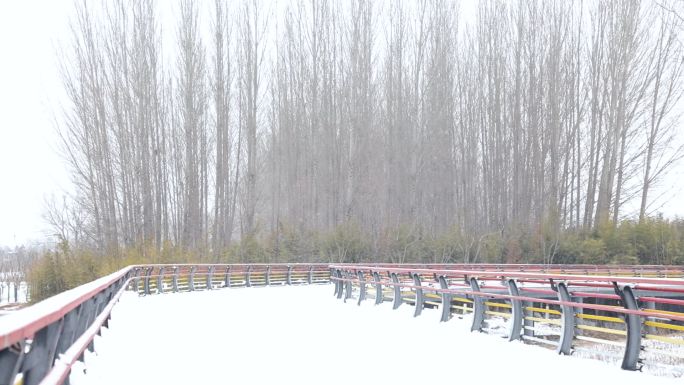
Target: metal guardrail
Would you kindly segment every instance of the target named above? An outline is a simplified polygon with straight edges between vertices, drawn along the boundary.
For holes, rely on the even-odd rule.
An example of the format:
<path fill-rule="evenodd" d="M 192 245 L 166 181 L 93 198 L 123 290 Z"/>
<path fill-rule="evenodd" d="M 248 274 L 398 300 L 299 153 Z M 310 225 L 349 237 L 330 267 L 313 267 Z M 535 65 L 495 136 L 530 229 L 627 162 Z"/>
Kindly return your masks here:
<path fill-rule="evenodd" d="M 684 277 L 684 266 L 680 265 L 606 265 L 584 264 L 489 264 L 485 263 L 473 264 L 440 264 L 392 263 L 357 263 L 355 264 L 335 264 L 335 266 L 357 266 L 361 265 L 374 268 L 387 267 L 414 269 L 458 270 L 495 271 L 540 272 L 554 274 L 567 274 L 637 276 L 642 277 L 659 277 L 663 278 L 674 277 L 679 278 Z"/>
<path fill-rule="evenodd" d="M 280 285 L 325 283 L 330 282 L 330 270 L 327 264 L 193 264 L 179 264 L 175 265 L 155 265 L 137 266 L 133 268 L 133 289 L 142 294 L 200 290 L 210 290 L 223 287 L 242 287 Z"/>
<path fill-rule="evenodd" d="M 331 265 L 332 279 L 335 283 L 335 295 L 346 300 L 356 297 L 359 304 L 368 298 L 374 299 L 376 304 L 390 301 L 395 309 L 406 303 L 415 306 L 414 316 L 419 316 L 426 307 L 441 308 L 441 321 L 446 321 L 455 315 L 472 317 L 471 330 L 499 333 L 505 323 L 505 335 L 510 341 L 517 340 L 552 347 L 557 353 L 568 355 L 581 350 L 595 355 L 606 347 L 613 348 L 612 358 L 621 360 L 621 367 L 626 370 L 641 370 L 644 365 L 663 366 L 676 369 L 684 367 L 684 284 L 681 267 L 649 266 L 598 267 L 588 271 L 586 266 L 547 267 L 537 266 L 518 269 L 510 265 L 481 266 L 450 265 L 437 267 L 414 265 Z M 563 269 L 566 273 L 549 273 L 557 269 Z"/>
<path fill-rule="evenodd" d="M 327 283 L 334 279 L 337 296 L 349 299 L 356 293 L 360 301 L 373 296 L 377 303 L 392 301 L 395 308 L 404 303 L 414 304 L 416 316 L 426 307 L 442 307 L 442 320 L 448 320 L 453 314 L 474 314 L 473 330 L 486 330 L 485 324 L 496 317 L 515 320 L 508 338 L 553 345 L 561 353 L 568 354 L 578 347 L 572 344 L 578 341 L 619 345 L 614 336 L 626 339 L 623 367 L 634 370 L 640 366 L 644 350 L 643 341 L 653 341 L 663 344 L 681 344 L 679 335 L 667 335 L 662 332 L 684 332 L 684 288 L 680 279 L 684 274 L 681 266 L 523 265 L 385 264 L 357 265 L 298 264 L 177 264 L 129 266 L 119 271 L 0 318 L 0 385 L 67 384 L 72 365 L 82 359 L 85 349 L 94 350 L 93 340 L 108 323 L 112 309 L 125 289 L 132 289 L 143 295 L 233 287 Z M 558 328 L 555 339 L 548 337 L 550 328 Z M 646 328 L 651 331 L 643 336 L 636 332 L 637 328 Z M 589 333 L 604 333 L 610 336 L 603 339 Z M 541 334 L 537 333 L 541 325 L 547 328 Z M 375 286 L 375 292 L 369 291 L 367 285 Z"/>
<path fill-rule="evenodd" d="M 112 309 L 125 290 L 130 288 L 142 295 L 157 293 L 213 289 L 224 287 L 309 284 L 330 282 L 330 271 L 327 264 L 197 264 L 177 264 L 173 265 L 144 265 L 130 266 L 112 274 L 49 298 L 43 301 L 0 318 L 0 385 L 49 385 L 69 383 L 69 374 L 74 363 L 82 359 L 85 349 L 94 350 L 93 338 L 99 334 L 102 327 L 107 327 Z"/>

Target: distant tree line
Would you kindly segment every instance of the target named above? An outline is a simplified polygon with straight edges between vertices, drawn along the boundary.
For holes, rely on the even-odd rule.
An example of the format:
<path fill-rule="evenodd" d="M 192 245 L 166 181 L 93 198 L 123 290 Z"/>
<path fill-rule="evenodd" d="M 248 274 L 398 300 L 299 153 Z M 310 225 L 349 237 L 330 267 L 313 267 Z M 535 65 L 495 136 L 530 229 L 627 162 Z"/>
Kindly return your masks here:
<path fill-rule="evenodd" d="M 67 100 L 59 131 L 76 190 L 69 200 L 49 202 L 45 215 L 63 242 L 122 259 L 132 249 L 161 258 L 182 254 L 203 261 L 293 260 L 478 262 L 489 260 L 508 262 L 616 262 L 681 263 L 684 254 L 682 222 L 653 217 L 653 187 L 683 152 L 677 145 L 684 88 L 681 3 L 640 1 L 481 1 L 472 9 L 459 9 L 456 1 L 294 1 L 284 4 L 254 0 L 178 3 L 175 30 L 162 31 L 156 2 L 115 0 L 96 2 L 77 1 L 71 39 L 65 42 L 61 61 Z M 638 212 L 625 211 L 630 202 Z"/>

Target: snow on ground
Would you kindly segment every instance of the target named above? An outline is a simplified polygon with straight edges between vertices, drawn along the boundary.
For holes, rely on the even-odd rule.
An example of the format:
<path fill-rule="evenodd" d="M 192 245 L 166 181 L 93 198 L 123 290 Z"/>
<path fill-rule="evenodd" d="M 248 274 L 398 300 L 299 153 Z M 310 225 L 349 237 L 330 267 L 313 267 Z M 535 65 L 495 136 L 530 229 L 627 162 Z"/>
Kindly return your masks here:
<path fill-rule="evenodd" d="M 109 327 L 95 341 L 96 353 L 86 353 L 86 362 L 75 365 L 71 378 L 73 385 L 104 384 L 272 383 L 315 384 L 381 383 L 394 384 L 476 381 L 483 383 L 546 383 L 575 385 L 579 383 L 662 384 L 682 383 L 679 379 L 655 377 L 643 373 L 623 371 L 613 364 L 571 356 L 558 356 L 550 350 L 481 333 L 470 333 L 468 321 L 455 318 L 446 323 L 439 323 L 439 310 L 425 309 L 421 317 L 413 318 L 413 307 L 405 304 L 393 311 L 389 302 L 375 307 L 370 299 L 358 307 L 354 300 L 346 303 L 333 297 L 333 287 L 329 285 L 229 289 L 139 297 L 128 291 L 114 309 Z"/>

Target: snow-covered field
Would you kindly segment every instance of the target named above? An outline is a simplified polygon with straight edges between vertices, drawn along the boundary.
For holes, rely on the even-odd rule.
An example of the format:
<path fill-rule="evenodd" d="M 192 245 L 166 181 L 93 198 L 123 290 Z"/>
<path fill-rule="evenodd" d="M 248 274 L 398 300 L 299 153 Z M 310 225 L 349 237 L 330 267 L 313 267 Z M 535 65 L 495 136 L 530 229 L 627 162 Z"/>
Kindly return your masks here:
<path fill-rule="evenodd" d="M 71 375 L 72 384 L 186 384 L 190 383 L 317 384 L 373 384 L 460 383 L 464 382 L 529 384 L 546 383 L 575 385 L 584 383 L 657 384 L 681 383 L 681 379 L 654 377 L 644 373 L 623 371 L 613 364 L 571 356 L 559 356 L 544 348 L 506 340 L 496 336 L 469 332 L 469 322 L 455 318 L 446 323 L 439 323 L 439 311 L 426 308 L 420 317 L 412 318 L 413 307 L 405 305 L 393 311 L 389 302 L 375 307 L 370 300 L 357 307 L 354 300 L 346 303 L 333 297 L 333 286 L 323 285 L 225 289 L 221 290 L 142 296 L 127 291 L 113 311 L 110 327 L 95 339 L 96 353 L 86 353 L 85 364 L 77 363 Z"/>

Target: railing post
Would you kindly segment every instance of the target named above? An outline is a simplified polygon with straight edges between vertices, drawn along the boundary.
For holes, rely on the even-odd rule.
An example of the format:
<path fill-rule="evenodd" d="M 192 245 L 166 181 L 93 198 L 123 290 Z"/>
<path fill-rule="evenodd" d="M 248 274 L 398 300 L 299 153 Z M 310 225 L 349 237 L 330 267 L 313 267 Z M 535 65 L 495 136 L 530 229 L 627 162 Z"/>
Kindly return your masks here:
<path fill-rule="evenodd" d="M 139 285 L 139 278 L 140 268 L 136 267 L 134 270 L 134 275 L 133 284 L 134 290 L 137 294 L 138 293 Z"/>
<path fill-rule="evenodd" d="M 366 287 L 365 276 L 363 271 L 358 271 L 357 274 L 359 281 L 359 296 L 357 304 L 360 305 L 362 301 L 366 300 Z"/>
<path fill-rule="evenodd" d="M 307 282 L 310 286 L 313 282 L 313 274 L 314 266 L 312 265 L 309 267 L 307 279 Z"/>
<path fill-rule="evenodd" d="M 336 272 L 338 279 L 339 285 L 338 283 L 337 299 L 342 299 L 344 288 L 345 281 L 342 280 L 344 277 L 341 270 L 337 268 Z"/>
<path fill-rule="evenodd" d="M 375 283 L 376 295 L 375 304 L 377 305 L 382 303 L 384 299 L 384 295 L 382 287 L 381 278 L 378 272 L 372 272 L 373 279 Z"/>
<path fill-rule="evenodd" d="M 523 316 L 522 301 L 517 299 L 511 299 L 512 310 L 512 319 L 509 328 L 509 341 L 517 340 L 521 338 L 521 331 L 523 323 Z M 509 294 L 512 296 L 519 296 L 519 291 L 516 283 L 514 279 L 509 279 L 508 284 Z"/>
<path fill-rule="evenodd" d="M 484 299 L 479 295 L 473 295 L 473 319 L 471 329 L 471 331 L 481 331 L 483 326 L 485 312 L 485 308 Z M 480 288 L 476 278 L 472 276 L 469 281 L 471 288 L 473 292 L 480 292 Z"/>
<path fill-rule="evenodd" d="M 452 297 L 451 293 L 442 292 L 441 295 L 442 299 L 441 314 L 440 322 L 445 322 L 449 320 L 451 316 Z M 437 278 L 441 289 L 448 290 L 448 284 L 446 280 L 445 276 L 441 275 Z"/>
<path fill-rule="evenodd" d="M 25 342 L 22 340 L 17 346 L 5 349 L 0 352 L 0 384 L 13 384 L 16 376 L 20 370 L 26 353 Z"/>
<path fill-rule="evenodd" d="M 641 319 L 639 315 L 631 314 L 625 314 L 625 321 L 627 328 L 627 340 L 622 365 L 622 369 L 632 371 L 641 369 L 639 356 L 641 349 Z M 640 310 L 636 298 L 631 287 L 626 284 L 620 288 L 616 282 L 613 283 L 616 293 L 620 296 L 625 308 L 631 310 Z"/>
<path fill-rule="evenodd" d="M 100 292 L 100 293 L 91 298 L 92 303 L 92 307 L 91 314 L 92 318 L 89 319 L 87 323 L 86 328 L 90 326 L 94 321 L 100 313 L 103 307 L 103 303 L 105 298 L 104 292 Z M 94 352 L 94 340 L 91 340 L 87 347 L 90 352 Z"/>
<path fill-rule="evenodd" d="M 251 287 L 251 277 L 252 265 L 249 265 L 247 268 L 245 278 L 245 286 L 247 287 Z"/>
<path fill-rule="evenodd" d="M 557 353 L 561 354 L 570 355 L 572 352 L 572 342 L 574 337 L 575 323 L 575 316 L 573 306 L 561 305 L 562 315 L 562 320 L 560 338 L 557 348 Z M 566 285 L 564 282 L 560 282 L 556 286 L 558 294 L 558 301 L 571 302 L 572 300 Z"/>
<path fill-rule="evenodd" d="M 87 328 L 92 322 L 95 317 L 94 312 L 94 301 L 91 297 L 91 299 L 87 300 L 80 305 L 80 309 L 76 326 L 75 333 L 75 339 L 77 339 Z"/>
<path fill-rule="evenodd" d="M 287 266 L 286 283 L 287 285 L 291 285 L 292 283 L 291 277 L 292 275 L 292 271 L 293 267 L 290 265 Z M 338 271 L 339 273 L 339 270 Z"/>
<path fill-rule="evenodd" d="M 152 269 L 151 267 L 146 269 L 145 277 L 144 282 L 144 293 L 145 295 L 149 295 L 151 294 L 150 283 L 150 278 L 152 271 L 153 267 Z"/>
<path fill-rule="evenodd" d="M 173 279 L 172 277 L 173 293 L 178 292 L 178 278 L 179 268 L 178 266 L 174 266 L 173 269 Z"/>
<path fill-rule="evenodd" d="M 337 295 L 339 291 L 339 282 L 340 282 L 338 278 L 337 271 L 334 269 L 330 269 L 330 274 L 333 279 L 334 289 L 334 296 L 338 296 Z"/>
<path fill-rule="evenodd" d="M 265 284 L 266 286 L 270 286 L 270 279 L 271 267 L 269 264 L 266 268 L 265 277 Z"/>
<path fill-rule="evenodd" d="M 208 272 L 206 280 L 206 289 L 208 290 L 212 290 L 213 288 L 213 282 L 212 284 L 213 279 L 213 275 L 215 267 L 216 266 L 211 266 L 208 268 Z"/>
<path fill-rule="evenodd" d="M 400 307 L 403 302 L 403 300 L 401 294 L 401 287 L 398 285 L 399 281 L 398 277 L 396 273 L 391 273 L 391 279 L 394 284 L 394 294 L 393 309 L 396 309 Z"/>
<path fill-rule="evenodd" d="M 231 266 L 227 266 L 225 271 L 224 282 L 224 287 L 230 288 L 231 286 Z"/>
<path fill-rule="evenodd" d="M 533 312 L 527 309 L 527 307 L 533 307 L 534 303 L 533 302 L 523 301 L 523 336 L 534 337 L 535 335 L 533 328 L 535 322 L 527 318 L 533 316 Z"/>
<path fill-rule="evenodd" d="M 29 352 L 26 355 L 21 366 L 21 371 L 24 373 L 23 384 L 28 385 L 36 385 L 40 383 L 45 375 L 49 370 L 54 360 L 55 352 L 59 337 L 62 330 L 63 320 L 62 321 L 53 323 L 39 330 L 33 338 Z"/>
<path fill-rule="evenodd" d="M 80 309 L 80 307 L 68 312 L 65 316 L 61 334 L 58 343 L 57 342 L 56 354 L 60 354 L 63 353 L 71 346 L 78 336 L 75 334 L 78 324 Z"/>
<path fill-rule="evenodd" d="M 655 302 L 647 301 L 643 302 L 644 305 L 643 308 L 651 310 L 655 310 L 656 309 Z M 648 325 L 643 326 L 645 327 L 646 333 L 651 334 L 657 333 L 656 332 L 657 328 L 654 326 Z M 644 321 L 656 321 L 656 319 L 651 317 L 647 317 Z"/>
<path fill-rule="evenodd" d="M 159 274 L 157 278 L 157 293 L 159 294 L 163 293 L 163 276 L 165 268 L 163 266 L 159 268 Z"/>
<path fill-rule="evenodd" d="M 415 306 L 414 317 L 421 315 L 424 305 L 423 291 L 419 274 L 415 273 L 413 275 L 414 285 L 418 287 L 415 291 L 416 291 L 415 296 L 416 294 Z"/>
<path fill-rule="evenodd" d="M 346 300 L 352 297 L 353 284 L 351 280 L 353 275 L 350 271 L 345 271 L 344 274 L 347 281 L 345 281 L 345 285 L 346 291 L 344 299 L 345 303 L 347 301 Z"/>
<path fill-rule="evenodd" d="M 188 290 L 190 291 L 194 291 L 195 287 L 194 286 L 194 278 L 196 270 L 196 266 L 192 266 L 190 270 L 190 274 L 188 280 Z"/>

